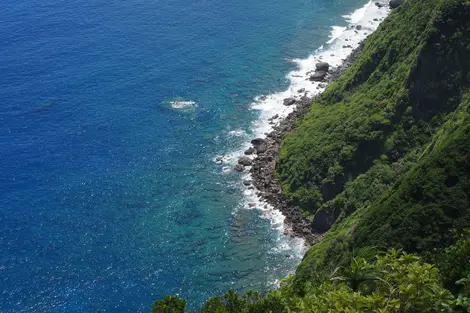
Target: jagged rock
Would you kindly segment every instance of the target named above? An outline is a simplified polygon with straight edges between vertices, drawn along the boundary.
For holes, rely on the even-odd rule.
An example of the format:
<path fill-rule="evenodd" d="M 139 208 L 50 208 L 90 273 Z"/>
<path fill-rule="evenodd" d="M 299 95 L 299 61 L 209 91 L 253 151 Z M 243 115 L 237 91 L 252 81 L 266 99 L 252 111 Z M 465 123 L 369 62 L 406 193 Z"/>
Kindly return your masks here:
<path fill-rule="evenodd" d="M 329 68 L 329 64 L 326 62 L 321 62 L 316 64 L 316 72 L 328 72 Z"/>
<path fill-rule="evenodd" d="M 256 138 L 252 140 L 251 139 L 251 143 L 255 146 L 257 146 L 262 144 L 266 141 L 264 139 L 260 138 Z"/>
<path fill-rule="evenodd" d="M 403 0 L 391 0 L 389 3 L 390 8 L 393 9 L 398 8 L 403 2 Z"/>
<path fill-rule="evenodd" d="M 287 98 L 283 100 L 283 104 L 286 106 L 294 105 L 293 104 L 297 101 L 293 98 Z"/>
<path fill-rule="evenodd" d="M 324 71 L 317 71 L 311 76 L 310 76 L 309 80 L 312 81 L 320 81 L 324 80 L 325 77 L 327 73 Z"/>
<path fill-rule="evenodd" d="M 244 157 L 240 157 L 238 161 L 238 164 L 245 166 L 250 166 L 252 164 L 252 160 L 249 157 L 243 156 Z"/>
<path fill-rule="evenodd" d="M 245 155 L 249 155 L 253 154 L 256 150 L 252 147 L 248 148 L 247 151 L 246 149 L 244 153 Z"/>
<path fill-rule="evenodd" d="M 242 172 L 246 169 L 245 168 L 243 165 L 239 164 L 238 164 L 234 166 L 233 169 L 238 172 Z"/>

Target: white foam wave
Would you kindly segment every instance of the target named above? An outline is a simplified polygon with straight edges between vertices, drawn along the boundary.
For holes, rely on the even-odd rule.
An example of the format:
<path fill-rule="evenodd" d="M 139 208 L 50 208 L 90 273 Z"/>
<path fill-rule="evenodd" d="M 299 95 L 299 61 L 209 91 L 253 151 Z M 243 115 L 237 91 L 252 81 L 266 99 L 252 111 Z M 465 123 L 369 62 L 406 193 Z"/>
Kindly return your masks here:
<path fill-rule="evenodd" d="M 194 101 L 169 101 L 168 103 L 170 104 L 172 108 L 177 109 L 191 109 L 198 106 L 196 104 Z"/>
<path fill-rule="evenodd" d="M 328 62 L 331 68 L 339 67 L 349 54 L 371 33 L 378 27 L 380 23 L 389 13 L 388 5 L 386 0 L 378 0 L 383 6 L 379 8 L 370 1 L 361 8 L 344 17 L 349 26 L 333 26 L 330 35 L 330 39 L 326 44 L 321 46 L 311 55 L 305 59 L 290 60 L 297 65 L 297 69 L 287 74 L 286 78 L 289 80 L 290 84 L 287 90 L 268 95 L 255 97 L 254 101 L 251 105 L 251 109 L 260 111 L 260 118 L 252 123 L 252 137 L 265 137 L 265 134 L 270 132 L 276 124 L 294 110 L 296 106 L 284 106 L 282 101 L 286 98 L 300 98 L 305 95 L 312 97 L 327 88 L 325 83 L 309 81 L 309 74 L 315 70 L 316 62 Z M 290 251 L 290 258 L 294 259 L 298 264 L 306 251 L 304 240 L 300 238 L 293 238 L 283 234 L 287 231 L 284 222 L 285 218 L 282 213 L 257 196 L 256 190 L 245 188 L 244 193 L 244 200 L 241 204 L 242 209 L 257 209 L 260 213 L 260 218 L 269 220 L 272 229 L 276 230 L 278 234 L 278 245 L 273 248 L 273 253 L 285 251 Z M 249 141 L 238 150 L 227 153 L 223 162 L 229 165 L 223 168 L 221 172 L 230 172 L 231 166 L 233 166 L 240 155 L 250 146 Z M 245 171 L 242 180 L 252 180 L 249 172 Z M 238 134 L 238 130 L 229 133 L 230 137 Z M 278 115 L 276 119 L 270 119 L 274 115 Z"/>

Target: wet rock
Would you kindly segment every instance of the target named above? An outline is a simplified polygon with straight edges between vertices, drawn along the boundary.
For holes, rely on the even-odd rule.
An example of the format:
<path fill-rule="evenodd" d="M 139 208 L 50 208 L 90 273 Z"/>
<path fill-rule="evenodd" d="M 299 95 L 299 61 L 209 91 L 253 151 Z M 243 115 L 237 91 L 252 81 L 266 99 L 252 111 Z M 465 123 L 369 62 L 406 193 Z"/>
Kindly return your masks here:
<path fill-rule="evenodd" d="M 259 100 L 264 101 L 267 99 L 267 96 L 263 95 L 259 97 Z"/>
<path fill-rule="evenodd" d="M 255 207 L 256 205 L 257 204 L 253 202 L 249 202 L 251 203 L 248 203 L 248 205 L 251 209 L 251 207 Z"/>
<path fill-rule="evenodd" d="M 252 147 L 248 148 L 247 151 L 246 149 L 244 153 L 245 155 L 249 155 L 253 154 L 256 150 Z"/>
<path fill-rule="evenodd" d="M 264 139 L 260 138 L 256 138 L 252 140 L 251 139 L 251 143 L 255 146 L 257 146 L 262 144 L 266 141 Z"/>
<path fill-rule="evenodd" d="M 316 71 L 319 72 L 317 71 L 324 72 L 328 72 L 329 68 L 329 64 L 326 62 L 321 62 L 316 64 Z"/>
<path fill-rule="evenodd" d="M 393 9 L 398 8 L 403 2 L 403 0 L 391 0 L 389 3 L 390 8 Z"/>
<path fill-rule="evenodd" d="M 249 157 L 243 156 L 238 159 L 238 164 L 241 165 L 246 166 L 250 166 L 252 165 L 252 161 Z"/>
<path fill-rule="evenodd" d="M 296 100 L 293 98 L 287 98 L 283 100 L 283 104 L 286 106 L 289 106 L 295 104 Z"/>
<path fill-rule="evenodd" d="M 217 162 L 221 161 L 220 162 L 223 160 L 223 156 L 218 156 L 217 155 L 216 160 Z"/>
<path fill-rule="evenodd" d="M 362 25 L 356 25 L 355 29 L 356 27 L 356 30 L 361 30 L 362 29 Z"/>
<path fill-rule="evenodd" d="M 270 118 L 269 119 L 269 120 L 273 120 L 278 118 L 279 116 L 280 115 L 276 114 Z"/>
<path fill-rule="evenodd" d="M 265 153 L 267 149 L 267 145 L 266 144 L 262 144 L 256 147 L 256 153 L 259 154 Z"/>
<path fill-rule="evenodd" d="M 244 166 L 240 164 L 236 164 L 234 167 L 234 170 L 238 172 L 243 172 L 245 168 Z"/>
<path fill-rule="evenodd" d="M 383 7 L 383 5 L 381 3 L 377 2 L 375 2 L 375 5 L 379 8 Z"/>
<path fill-rule="evenodd" d="M 323 71 L 317 71 L 312 75 L 310 76 L 309 80 L 312 81 L 323 81 L 327 74 L 327 72 Z"/>
<path fill-rule="evenodd" d="M 250 186 L 251 185 L 251 181 L 249 180 L 243 180 L 243 185 L 248 186 Z"/>
<path fill-rule="evenodd" d="M 305 88 L 302 88 L 296 91 L 299 93 L 301 93 L 305 92 Z"/>

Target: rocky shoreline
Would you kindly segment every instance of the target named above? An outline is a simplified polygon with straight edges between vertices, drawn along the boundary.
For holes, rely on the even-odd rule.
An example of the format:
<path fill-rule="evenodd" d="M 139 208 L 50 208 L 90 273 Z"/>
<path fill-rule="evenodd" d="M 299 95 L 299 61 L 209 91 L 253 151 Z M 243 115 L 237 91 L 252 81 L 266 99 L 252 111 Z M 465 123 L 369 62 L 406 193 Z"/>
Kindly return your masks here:
<path fill-rule="evenodd" d="M 288 116 L 273 127 L 273 131 L 267 134 L 265 138 L 256 138 L 251 141 L 252 145 L 245 153 L 247 155 L 257 155 L 254 159 L 243 157 L 240 158 L 238 163 L 234 169 L 238 171 L 243 171 L 245 166 L 251 166 L 250 171 L 252 178 L 252 183 L 244 181 L 245 185 L 253 184 L 257 191 L 257 195 L 278 210 L 285 216 L 286 234 L 298 237 L 305 239 L 307 245 L 311 245 L 317 242 L 322 237 L 322 233 L 314 228 L 313 222 L 302 214 L 299 208 L 283 195 L 281 183 L 274 175 L 282 143 L 282 139 L 287 133 L 295 128 L 298 121 L 308 112 L 314 97 L 308 97 L 306 92 L 300 99 L 290 98 L 284 99 L 284 105 L 294 105 L 297 107 Z M 318 74 L 318 72 L 324 72 L 327 67 L 324 63 L 320 63 L 317 67 L 317 72 L 312 75 L 316 81 L 319 75 L 323 75 L 322 80 L 326 85 L 338 78 L 352 63 L 356 59 L 363 49 L 363 43 L 361 43 L 344 61 L 340 66 L 328 72 Z M 272 119 L 277 119 L 275 115 Z"/>

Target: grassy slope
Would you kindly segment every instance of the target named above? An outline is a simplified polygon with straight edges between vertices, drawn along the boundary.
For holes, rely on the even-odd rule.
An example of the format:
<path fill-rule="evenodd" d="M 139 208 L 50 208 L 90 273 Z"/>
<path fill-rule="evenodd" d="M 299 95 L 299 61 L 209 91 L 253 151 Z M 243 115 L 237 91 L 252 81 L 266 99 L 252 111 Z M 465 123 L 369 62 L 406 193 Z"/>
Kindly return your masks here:
<path fill-rule="evenodd" d="M 372 245 L 387 247 L 401 247 L 409 251 L 424 252 L 449 245 L 451 228 L 459 229 L 470 226 L 470 101 L 468 95 L 470 76 L 470 3 L 465 0 L 408 0 L 391 15 L 367 41 L 362 55 L 338 81 L 331 85 L 321 98 L 313 104 L 310 114 L 285 138 L 278 169 L 286 194 L 312 214 L 326 214 L 331 224 L 336 221 L 322 242 L 312 247 L 299 267 L 296 280 L 301 282 L 311 278 L 314 273 L 344 263 L 357 248 Z"/>

